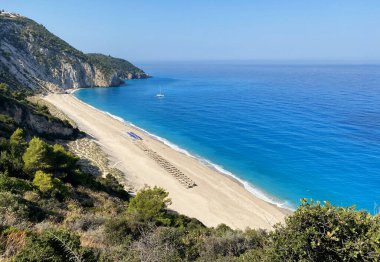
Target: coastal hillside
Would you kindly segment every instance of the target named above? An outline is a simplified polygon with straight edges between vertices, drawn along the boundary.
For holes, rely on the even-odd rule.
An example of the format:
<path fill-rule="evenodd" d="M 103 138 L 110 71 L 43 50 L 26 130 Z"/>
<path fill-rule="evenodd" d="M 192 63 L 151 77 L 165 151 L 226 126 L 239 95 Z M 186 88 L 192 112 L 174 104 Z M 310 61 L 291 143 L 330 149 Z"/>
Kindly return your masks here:
<path fill-rule="evenodd" d="M 74 48 L 64 41 L 47 30 L 44 26 L 39 24 L 28 18 L 15 14 L 0 12 L 0 78 L 5 82 L 10 83 L 12 88 L 19 89 L 26 89 L 32 92 L 37 90 L 42 91 L 60 92 L 65 89 L 74 88 L 94 87 L 117 86 L 127 79 L 144 78 L 149 77 L 146 73 L 125 60 L 99 54 L 85 54 Z"/>
<path fill-rule="evenodd" d="M 73 128 L 67 121 L 63 122 L 49 114 L 46 107 L 38 106 L 33 106 L 25 100 L 19 101 L 15 98 L 4 95 L 2 87 L 5 85 L 1 83 L 0 88 L 1 92 L 0 93 L 0 117 L 4 123 L 0 123 L 0 137 L 5 137 L 9 136 L 9 128 L 3 124 L 7 123 L 13 126 L 18 126 L 29 130 L 31 135 L 38 135 L 46 137 L 55 136 L 53 137 L 62 138 L 77 137 L 80 131 L 76 128 Z"/>
<path fill-rule="evenodd" d="M 137 261 L 232 261 L 236 262 L 257 261 L 380 261 L 380 229 L 379 216 L 371 216 L 367 211 L 357 211 L 353 208 L 345 208 L 303 200 L 297 210 L 282 223 L 277 225 L 270 231 L 259 229 L 234 230 L 224 224 L 211 228 L 205 226 L 199 221 L 169 210 L 171 203 L 168 193 L 164 189 L 156 187 L 142 189 L 133 196 L 127 192 L 117 173 L 110 171 L 100 175 L 92 169 L 83 169 L 83 158 L 71 150 L 69 145 L 80 140 L 75 135 L 64 138 L 53 129 L 47 128 L 44 134 L 39 133 L 34 126 L 19 121 L 19 114 L 7 114 L 7 108 L 13 112 L 27 110 L 31 114 L 43 116 L 55 123 L 59 123 L 74 134 L 76 129 L 50 114 L 50 110 L 30 102 L 9 88 L 4 84 L 0 84 L 0 105 L 5 104 L 0 111 L 0 261 L 86 261 L 90 262 Z M 49 121 L 39 118 L 38 123 L 49 125 Z M 80 147 L 87 150 L 89 146 Z"/>

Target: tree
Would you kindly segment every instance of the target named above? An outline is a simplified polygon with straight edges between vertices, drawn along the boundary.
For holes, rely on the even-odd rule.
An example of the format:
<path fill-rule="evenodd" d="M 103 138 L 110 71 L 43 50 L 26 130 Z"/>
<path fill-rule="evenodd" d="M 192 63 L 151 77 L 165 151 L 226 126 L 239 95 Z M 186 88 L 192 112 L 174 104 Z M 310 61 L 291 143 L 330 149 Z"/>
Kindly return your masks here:
<path fill-rule="evenodd" d="M 22 158 L 24 162 L 24 169 L 27 173 L 31 174 L 38 170 L 47 170 L 51 168 L 52 166 L 49 157 L 50 151 L 51 151 L 48 144 L 40 139 L 36 137 L 34 137 L 31 141 L 30 139 L 29 145 L 27 149 Z"/>
<path fill-rule="evenodd" d="M 170 203 L 171 205 L 171 201 L 168 197 L 168 192 L 161 188 L 157 187 L 151 188 L 148 187 L 143 189 L 138 192 L 135 198 L 130 201 L 128 209 L 128 213 L 137 217 L 142 221 L 151 222 L 155 221 L 159 221 L 165 223 L 169 222 L 165 220 L 165 210 Z"/>
<path fill-rule="evenodd" d="M 55 178 L 50 174 L 45 173 L 42 171 L 37 171 L 34 177 L 33 181 L 33 185 L 38 188 L 41 193 L 46 196 L 60 197 L 64 197 L 66 194 L 66 188 L 60 179 L 56 178 Z"/>
<path fill-rule="evenodd" d="M 25 140 L 25 136 L 24 132 L 21 128 L 17 128 L 11 136 L 9 141 L 12 155 L 16 157 L 22 157 L 20 156 L 24 153 L 27 144 Z"/>
<path fill-rule="evenodd" d="M 62 172 L 68 172 L 72 171 L 76 168 L 76 164 L 79 158 L 70 152 L 65 150 L 63 146 L 58 144 L 55 144 L 52 148 L 51 161 L 55 170 Z"/>

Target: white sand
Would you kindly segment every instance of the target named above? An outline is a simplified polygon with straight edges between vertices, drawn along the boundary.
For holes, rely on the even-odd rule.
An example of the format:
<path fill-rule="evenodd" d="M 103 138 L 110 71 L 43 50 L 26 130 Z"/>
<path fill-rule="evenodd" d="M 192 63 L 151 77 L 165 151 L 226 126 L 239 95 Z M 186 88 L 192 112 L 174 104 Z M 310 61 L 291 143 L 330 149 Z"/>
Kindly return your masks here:
<path fill-rule="evenodd" d="M 123 123 L 92 107 L 80 101 L 70 94 L 51 94 L 43 98 L 60 109 L 77 124 L 80 129 L 94 137 L 116 165 L 116 167 L 126 173 L 127 179 L 138 189 L 145 185 L 154 186 L 159 186 L 167 190 L 172 201 L 170 208 L 182 214 L 196 218 L 208 226 L 216 226 L 223 223 L 233 228 L 245 229 L 246 227 L 270 229 L 275 223 L 283 221 L 289 211 L 279 208 L 256 197 L 244 189 L 242 185 L 233 179 L 224 175 L 205 165 L 196 159 L 181 153 L 171 148 L 130 125 Z M 143 145 L 156 152 L 171 163 L 197 184 L 195 188 L 187 189 L 175 178 L 171 175 L 137 146 L 126 132 L 131 131 L 143 138 Z"/>

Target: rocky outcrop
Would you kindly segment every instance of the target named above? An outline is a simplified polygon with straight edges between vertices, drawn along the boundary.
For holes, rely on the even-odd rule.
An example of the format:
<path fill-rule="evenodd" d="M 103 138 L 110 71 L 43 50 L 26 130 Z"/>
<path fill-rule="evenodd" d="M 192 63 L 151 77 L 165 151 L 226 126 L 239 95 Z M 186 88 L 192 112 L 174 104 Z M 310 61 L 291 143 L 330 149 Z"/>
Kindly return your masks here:
<path fill-rule="evenodd" d="M 12 118 L 17 125 L 36 134 L 50 138 L 61 138 L 65 139 L 70 138 L 75 138 L 79 134 L 79 130 L 77 128 L 73 128 L 71 125 L 49 115 L 40 112 L 36 112 L 36 110 L 25 102 L 25 103 L 20 102 L 12 98 L 0 95 L 0 114 L 8 116 Z"/>
<path fill-rule="evenodd" d="M 17 15 L 0 14 L 0 76 L 4 78 L 9 78 L 22 85 L 32 90 L 43 90 L 57 92 L 67 89 L 75 88 L 116 86 L 121 84 L 125 79 L 142 78 L 150 77 L 140 69 L 128 62 L 124 60 L 98 54 L 87 55 L 77 50 L 59 38 L 52 34 L 42 26 L 31 20 Z"/>

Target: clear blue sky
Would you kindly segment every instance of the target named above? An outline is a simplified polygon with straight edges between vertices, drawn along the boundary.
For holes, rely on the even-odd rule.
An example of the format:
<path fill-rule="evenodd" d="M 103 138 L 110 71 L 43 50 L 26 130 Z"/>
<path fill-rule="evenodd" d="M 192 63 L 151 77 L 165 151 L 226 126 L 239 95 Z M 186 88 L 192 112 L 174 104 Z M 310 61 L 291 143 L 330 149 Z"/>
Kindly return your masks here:
<path fill-rule="evenodd" d="M 189 1 L 173 0 L 138 0 L 131 1 L 123 0 L 69 0 L 59 1 L 37 0 L 30 1 L 12 0 L 0 0 L 0 8 L 27 16 L 43 24 L 52 32 L 84 52 L 100 52 L 128 59 L 132 61 L 157 60 L 218 60 L 241 59 L 266 60 L 309 60 L 375 62 L 380 61 L 380 0 L 264 0 L 260 1 L 250 0 L 220 1 L 196 0 Z"/>

